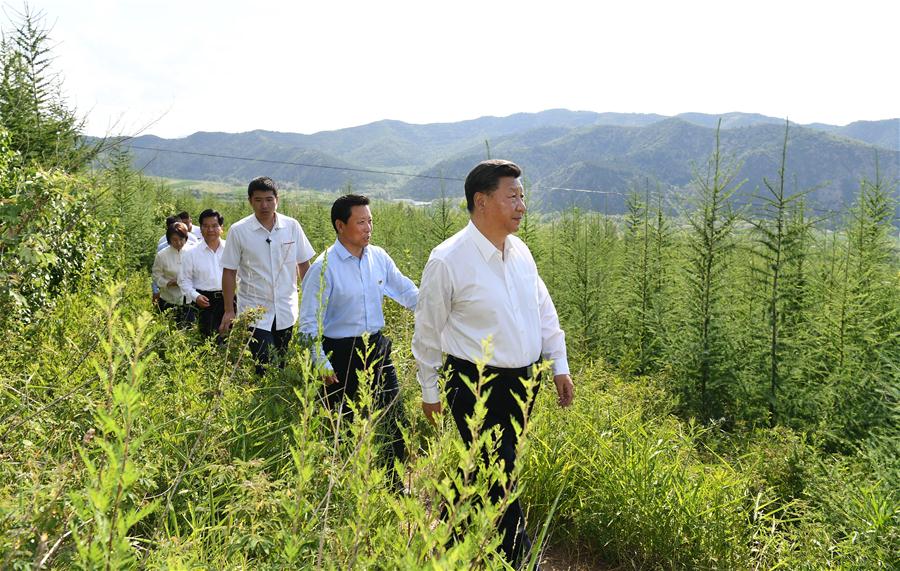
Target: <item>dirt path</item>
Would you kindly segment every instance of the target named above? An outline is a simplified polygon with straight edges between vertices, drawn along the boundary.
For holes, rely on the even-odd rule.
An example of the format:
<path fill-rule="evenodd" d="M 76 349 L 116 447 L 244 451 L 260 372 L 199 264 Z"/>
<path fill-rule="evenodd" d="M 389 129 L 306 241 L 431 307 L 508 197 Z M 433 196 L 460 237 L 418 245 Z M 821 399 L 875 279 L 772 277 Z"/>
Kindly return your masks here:
<path fill-rule="evenodd" d="M 541 559 L 541 569 L 544 571 L 617 571 L 623 569 L 622 567 L 615 567 L 597 559 L 596 556 L 586 551 L 582 551 L 568 546 L 555 546 L 547 549 Z"/>

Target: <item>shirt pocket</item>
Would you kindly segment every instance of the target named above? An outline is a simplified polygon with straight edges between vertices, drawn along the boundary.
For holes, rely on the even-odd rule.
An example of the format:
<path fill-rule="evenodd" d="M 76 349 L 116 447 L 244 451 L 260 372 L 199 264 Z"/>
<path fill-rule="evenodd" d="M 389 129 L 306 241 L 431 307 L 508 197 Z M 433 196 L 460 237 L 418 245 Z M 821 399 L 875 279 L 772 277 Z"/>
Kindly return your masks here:
<path fill-rule="evenodd" d="M 295 240 L 285 240 L 279 244 L 279 260 L 282 265 L 287 266 L 296 265 L 296 255 L 298 244 Z"/>
<path fill-rule="evenodd" d="M 297 277 L 296 252 L 297 245 L 296 241 L 290 240 L 286 240 L 278 243 L 277 259 L 273 261 L 278 269 L 279 274 L 289 276 L 292 280 L 296 281 Z"/>

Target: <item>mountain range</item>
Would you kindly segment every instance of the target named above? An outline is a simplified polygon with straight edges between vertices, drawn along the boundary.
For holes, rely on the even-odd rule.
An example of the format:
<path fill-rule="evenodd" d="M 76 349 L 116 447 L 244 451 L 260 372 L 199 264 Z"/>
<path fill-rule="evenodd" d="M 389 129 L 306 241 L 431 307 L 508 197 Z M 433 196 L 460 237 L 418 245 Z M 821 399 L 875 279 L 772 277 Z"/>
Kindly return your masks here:
<path fill-rule="evenodd" d="M 703 176 L 716 139 L 716 126 L 721 124 L 720 139 L 722 154 L 736 170 L 736 180 L 745 181 L 738 199 L 748 201 L 764 182 L 778 177 L 786 120 L 750 113 L 705 114 L 686 113 L 672 117 L 654 114 L 602 113 L 557 109 L 534 113 L 521 113 L 503 117 L 486 117 L 453 123 L 415 124 L 386 120 L 349 128 L 306 135 L 259 130 L 242 133 L 199 132 L 181 139 L 163 139 L 149 134 L 121 141 L 132 153 L 134 165 L 148 174 L 171 178 L 243 183 L 262 173 L 285 185 L 333 192 L 345 188 L 425 201 L 442 195 L 462 196 L 462 180 L 474 164 L 488 156 L 511 159 L 522 166 L 533 203 L 542 209 L 553 210 L 574 205 L 616 213 L 624 210 L 624 194 L 633 188 L 661 189 L 673 200 L 691 184 L 695 176 Z M 789 126 L 787 172 L 789 192 L 810 190 L 809 203 L 818 208 L 837 209 L 851 203 L 863 178 L 875 178 L 876 164 L 883 179 L 895 181 L 900 173 L 900 118 L 880 121 L 858 121 L 842 127 L 820 123 Z"/>

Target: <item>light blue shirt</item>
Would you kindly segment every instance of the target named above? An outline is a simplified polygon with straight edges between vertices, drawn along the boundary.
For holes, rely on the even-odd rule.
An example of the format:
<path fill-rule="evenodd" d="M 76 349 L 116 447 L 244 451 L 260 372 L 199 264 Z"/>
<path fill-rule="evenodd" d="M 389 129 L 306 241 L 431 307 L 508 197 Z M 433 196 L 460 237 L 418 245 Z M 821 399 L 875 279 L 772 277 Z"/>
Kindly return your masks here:
<path fill-rule="evenodd" d="M 383 299 L 385 294 L 408 309 L 415 310 L 418 297 L 418 289 L 412 281 L 401 273 L 392 259 L 382 248 L 370 245 L 364 248 L 361 258 L 356 258 L 338 240 L 316 259 L 303 279 L 299 329 L 301 333 L 318 338 L 320 305 L 321 300 L 322 335 L 332 338 L 360 337 L 365 333 L 374 334 L 384 328 Z M 332 370 L 319 344 L 313 358 L 328 370 Z"/>

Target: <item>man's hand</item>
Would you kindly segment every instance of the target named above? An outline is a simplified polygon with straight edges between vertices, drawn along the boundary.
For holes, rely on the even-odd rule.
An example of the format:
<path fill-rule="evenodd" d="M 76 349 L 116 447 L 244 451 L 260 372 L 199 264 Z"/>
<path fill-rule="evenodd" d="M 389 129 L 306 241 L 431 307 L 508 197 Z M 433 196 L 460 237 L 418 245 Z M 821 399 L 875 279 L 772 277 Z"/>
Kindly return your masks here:
<path fill-rule="evenodd" d="M 223 336 L 228 335 L 230 329 L 233 322 L 235 318 L 235 314 L 233 310 L 226 310 L 223 315 L 222 320 L 219 327 L 219 333 Z"/>
<path fill-rule="evenodd" d="M 569 374 L 554 375 L 553 380 L 556 386 L 558 397 L 558 404 L 562 407 L 567 407 L 572 404 L 574 397 L 574 386 Z"/>
<path fill-rule="evenodd" d="M 198 295 L 198 296 L 195 301 L 197 305 L 201 308 L 206 308 L 210 307 L 210 303 L 208 298 L 206 296 L 202 295 Z"/>
<path fill-rule="evenodd" d="M 437 422 L 436 415 L 442 414 L 442 407 L 441 402 L 433 403 L 427 403 L 423 401 L 422 404 L 422 408 L 427 420 L 435 427 Z"/>
<path fill-rule="evenodd" d="M 178 279 L 175 278 L 171 279 L 167 282 L 167 286 L 171 287 L 172 286 L 176 286 L 177 284 L 177 280 Z"/>
<path fill-rule="evenodd" d="M 154 306 L 158 306 L 158 304 L 160 297 L 160 293 L 156 293 L 152 294 L 152 303 Z"/>
<path fill-rule="evenodd" d="M 332 374 L 327 374 L 322 376 L 322 379 L 325 385 L 332 385 L 336 383 L 337 383 L 337 378 L 335 374 L 331 373 Z"/>

